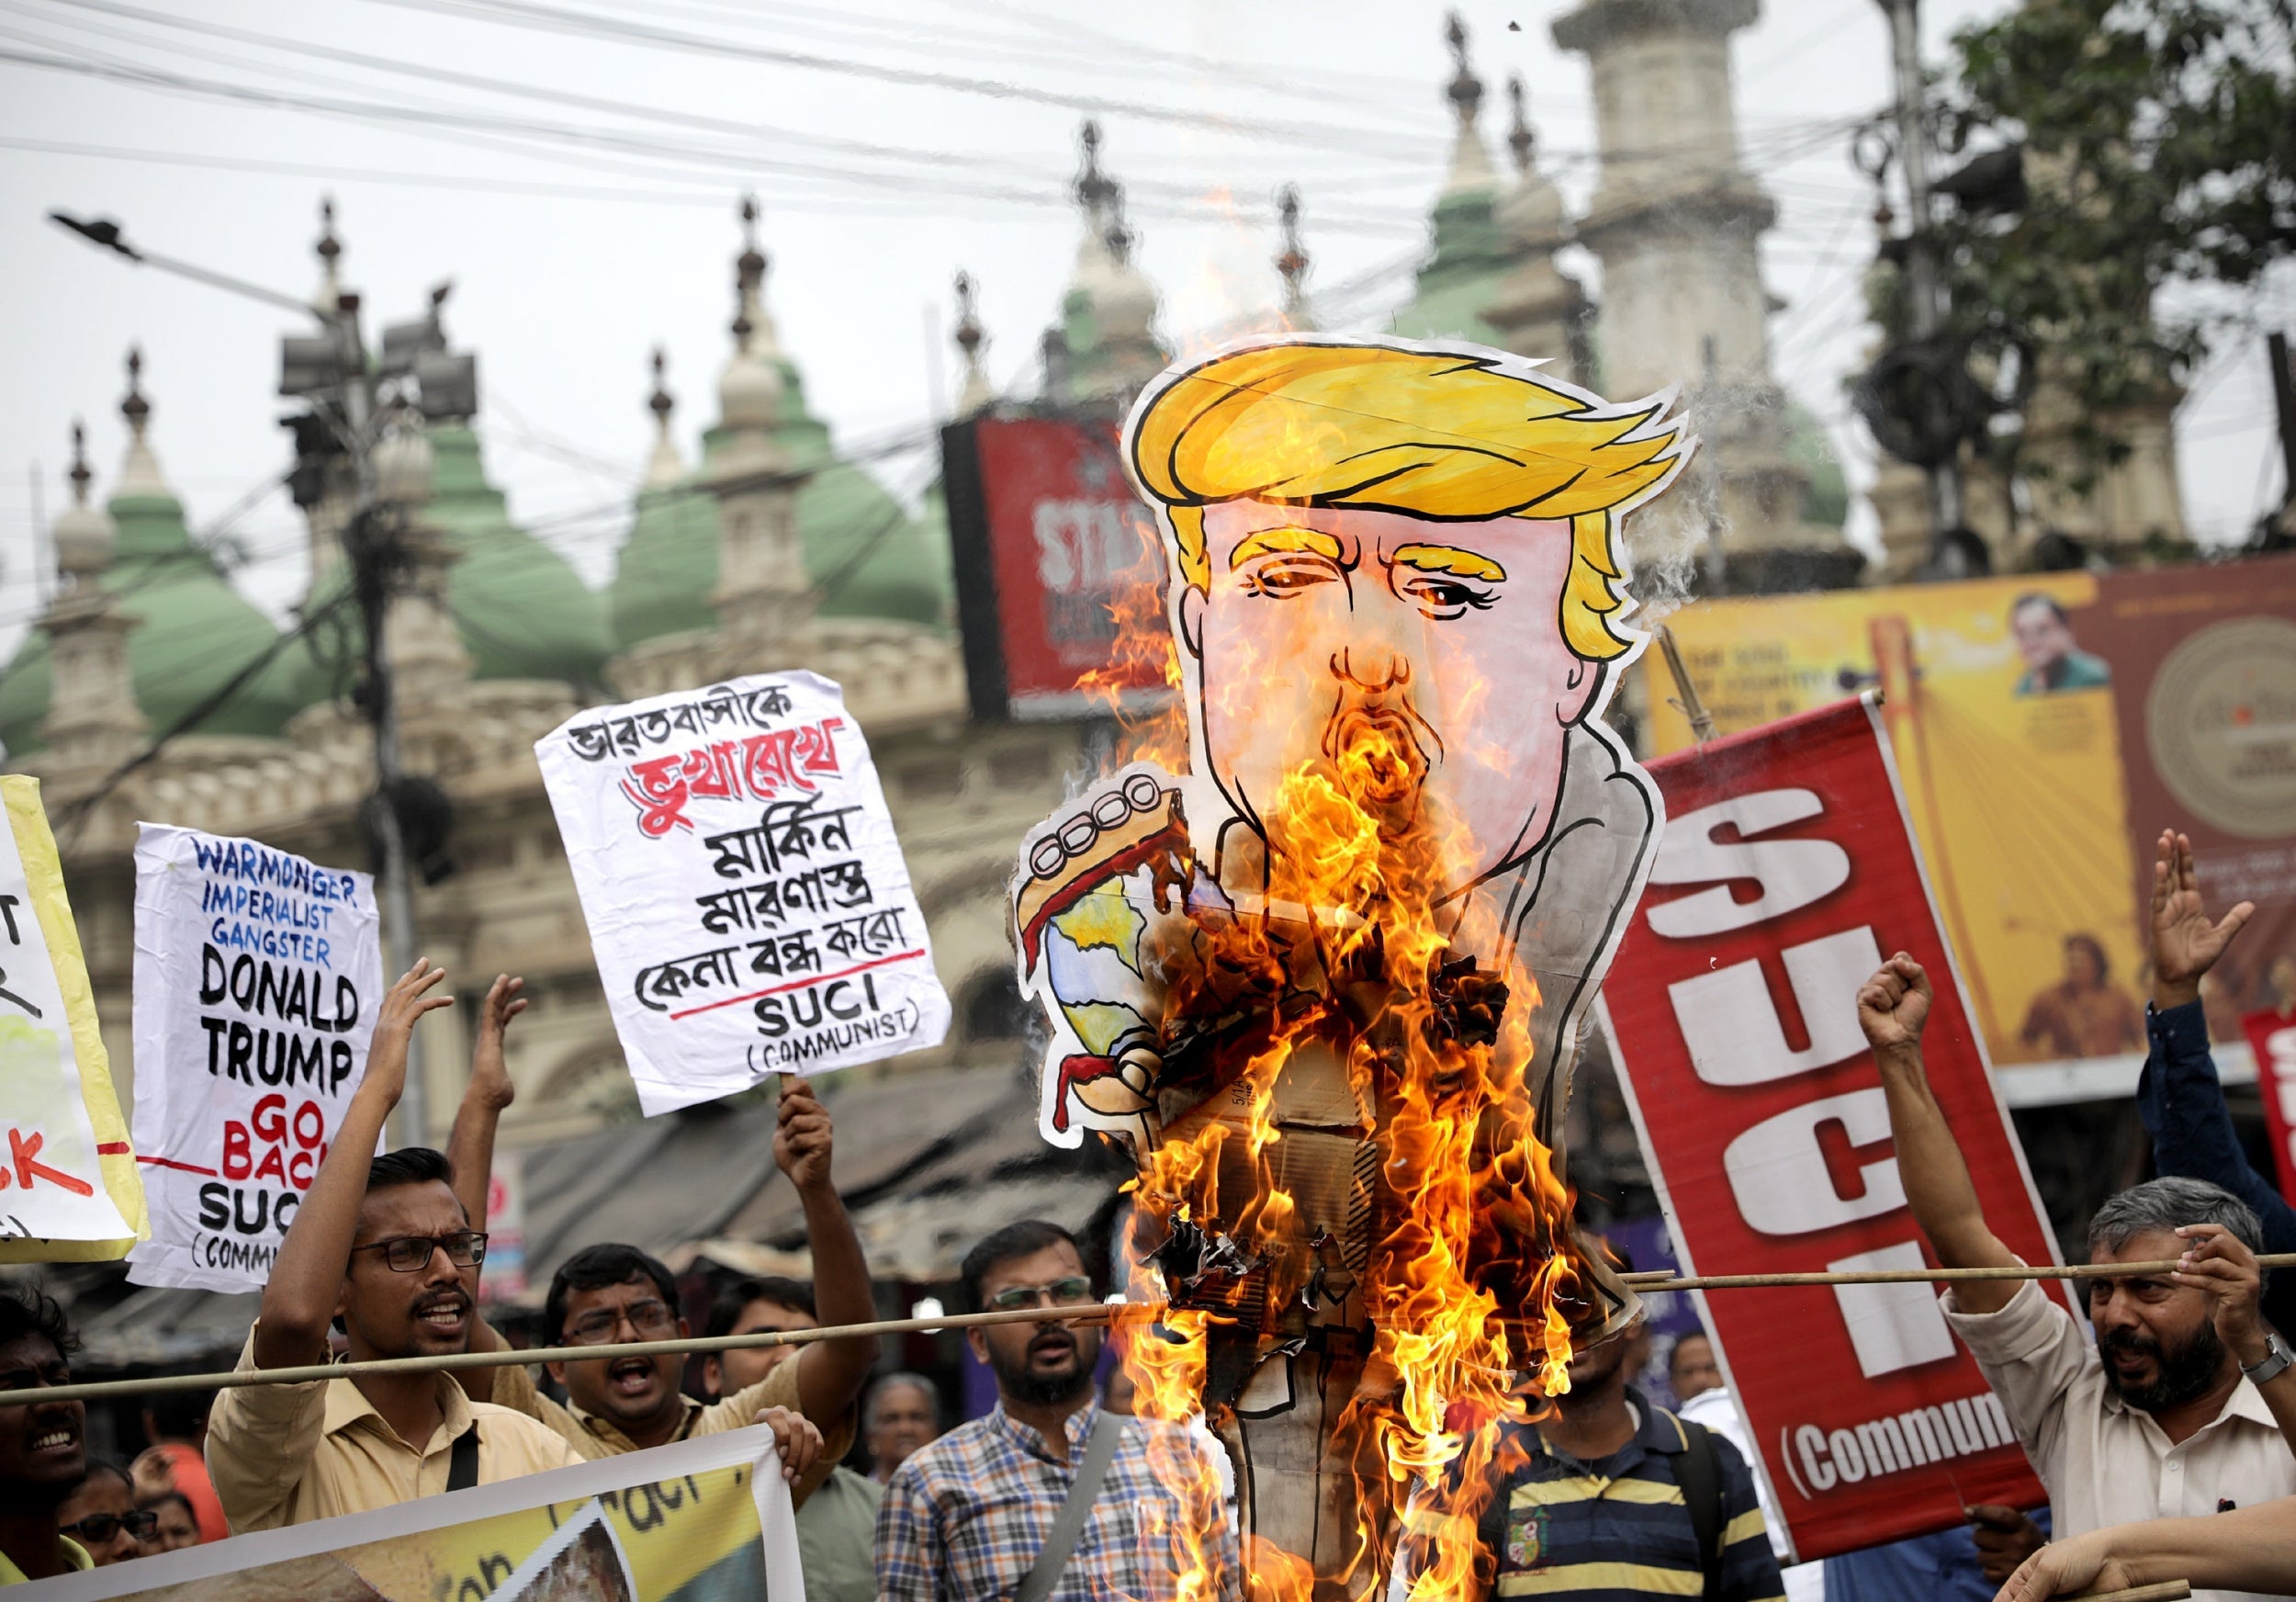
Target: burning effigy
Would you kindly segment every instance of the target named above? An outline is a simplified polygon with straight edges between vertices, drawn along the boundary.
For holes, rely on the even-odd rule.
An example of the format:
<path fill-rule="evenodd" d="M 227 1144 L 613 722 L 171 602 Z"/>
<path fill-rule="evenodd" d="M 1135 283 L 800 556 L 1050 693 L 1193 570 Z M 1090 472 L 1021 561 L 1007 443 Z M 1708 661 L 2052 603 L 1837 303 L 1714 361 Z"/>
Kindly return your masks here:
<path fill-rule="evenodd" d="M 1040 1118 L 1046 1139 L 1073 1145 L 1090 1130 L 1125 1143 L 1137 1160 L 1131 1299 L 1164 1310 L 1122 1343 L 1142 1415 L 1205 1420 L 1233 1459 L 1244 1551 L 1255 1595 L 1286 1597 L 1463 1594 L 1509 1421 L 1526 1423 L 1564 1386 L 1570 1351 L 1626 1322 L 1633 1296 L 1573 1230 L 1559 1141 L 1578 1028 L 1648 873 L 1663 816 L 1657 790 L 1602 716 L 1643 637 L 1627 627 L 1624 519 L 1673 479 L 1693 446 L 1662 397 L 1615 405 L 1484 347 L 1293 337 L 1250 342 L 1166 371 L 1140 396 L 1122 431 L 1122 459 L 1162 537 L 1164 608 L 1186 749 L 1105 774 L 1026 840 L 1013 895 L 1021 985 L 1050 1023 Z M 1203 1563 L 1182 1530 L 1172 1565 L 1184 1577 Z"/>

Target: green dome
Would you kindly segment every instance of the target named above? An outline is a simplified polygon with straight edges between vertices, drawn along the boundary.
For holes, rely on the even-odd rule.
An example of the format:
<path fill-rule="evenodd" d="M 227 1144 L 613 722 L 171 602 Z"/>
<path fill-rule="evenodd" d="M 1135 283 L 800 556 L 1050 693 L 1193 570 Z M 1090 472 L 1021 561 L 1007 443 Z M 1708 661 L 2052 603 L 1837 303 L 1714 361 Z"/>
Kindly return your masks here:
<path fill-rule="evenodd" d="M 445 423 L 425 429 L 434 457 L 433 493 L 423 513 L 462 555 L 448 573 L 448 599 L 463 646 L 472 658 L 474 678 L 556 680 L 590 687 L 601 683 L 602 664 L 613 652 L 603 604 L 557 552 L 510 522 L 504 495 L 486 479 L 477 434 L 464 423 Z M 296 652 L 300 683 L 309 702 L 330 698 L 343 688 L 335 674 L 298 644 Z M 339 564 L 315 604 L 338 596 L 348 577 Z M 355 618 L 347 618 L 341 650 L 355 653 L 360 637 Z"/>
<path fill-rule="evenodd" d="M 778 358 L 784 387 L 775 437 L 796 467 L 813 473 L 798 491 L 796 516 L 808 576 L 816 587 L 832 587 L 818 609 L 824 617 L 893 619 L 945 630 L 953 609 L 953 586 L 945 515 L 911 517 L 865 468 L 836 457 L 827 425 L 806 411 L 801 376 L 786 356 Z M 719 529 L 717 503 L 697 472 L 676 486 L 640 491 L 630 537 L 622 547 L 609 597 L 614 637 L 624 649 L 663 635 L 715 626 L 709 597 L 716 582 Z M 704 466 L 724 448 L 725 432 L 714 427 L 703 437 Z"/>
<path fill-rule="evenodd" d="M 1433 251 L 1419 273 L 1413 300 L 1394 313 L 1391 329 L 1401 337 L 1429 339 L 1463 338 L 1495 346 L 1503 344 L 1503 335 L 1483 318 L 1494 302 L 1509 262 L 1491 192 L 1479 189 L 1446 195 L 1437 202 L 1433 214 Z"/>
<path fill-rule="evenodd" d="M 474 676 L 482 679 L 545 679 L 595 685 L 613 648 L 602 602 L 557 552 L 510 522 L 504 497 L 485 477 L 477 435 L 466 423 L 433 424 L 427 431 L 435 457 L 435 489 L 425 513 L 463 554 L 449 572 L 449 599 L 465 646 L 474 659 Z"/>
<path fill-rule="evenodd" d="M 118 530 L 114 561 L 100 581 L 141 624 L 128 637 L 127 646 L 137 698 L 155 735 L 167 732 L 278 644 L 279 633 L 267 618 L 231 586 L 207 551 L 192 545 L 180 502 L 172 493 L 138 493 L 112 498 L 107 506 Z M 283 649 L 231 697 L 186 732 L 274 737 L 306 702 L 290 652 Z M 48 713 L 52 672 L 47 636 L 36 630 L 28 635 L 0 683 L 0 737 L 13 757 L 42 748 L 39 727 Z"/>

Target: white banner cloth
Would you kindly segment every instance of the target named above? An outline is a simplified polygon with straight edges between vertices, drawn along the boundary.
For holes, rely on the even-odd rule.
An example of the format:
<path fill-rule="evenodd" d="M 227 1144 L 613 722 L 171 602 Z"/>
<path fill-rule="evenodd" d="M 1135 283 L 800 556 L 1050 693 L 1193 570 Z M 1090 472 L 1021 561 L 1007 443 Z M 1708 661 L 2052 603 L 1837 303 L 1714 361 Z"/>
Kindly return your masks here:
<path fill-rule="evenodd" d="M 370 874 L 327 867 L 252 840 L 142 822 L 137 845 L 133 988 L 134 1142 L 150 1199 L 152 1238 L 129 1253 L 129 1279 L 140 1284 L 231 1291 L 260 1290 L 364 1070 L 382 985 L 378 919 Z"/>
<path fill-rule="evenodd" d="M 748 1089 L 769 1073 L 832 1069 L 937 1044 L 947 1031 L 951 1006 L 934 971 L 927 932 L 872 761 L 836 683 L 807 671 L 761 674 L 580 714 L 535 745 L 617 1030 L 645 1113 L 654 1115 Z"/>

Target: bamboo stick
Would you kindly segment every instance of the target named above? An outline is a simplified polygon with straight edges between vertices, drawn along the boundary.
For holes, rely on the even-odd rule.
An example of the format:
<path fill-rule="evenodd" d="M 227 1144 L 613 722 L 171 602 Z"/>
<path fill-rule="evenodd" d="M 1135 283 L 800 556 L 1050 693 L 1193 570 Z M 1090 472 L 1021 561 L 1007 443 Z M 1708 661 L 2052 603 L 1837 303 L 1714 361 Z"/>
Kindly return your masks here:
<path fill-rule="evenodd" d="M 2084 1593 L 2079 1602 L 2181 1602 L 2191 1596 L 2190 1584 L 2184 1580 L 2170 1580 L 2129 1588 L 2099 1593 Z"/>
<path fill-rule="evenodd" d="M 1061 1309 L 1035 1308 L 724 1337 L 685 1337 L 656 1341 L 472 1352 L 241 1371 L 152 1376 L 129 1380 L 83 1382 L 11 1393 L 10 1405 L 106 1399 L 185 1390 L 212 1390 L 397 1373 L 448 1371 L 504 1366 L 759 1348 L 844 1337 L 869 1337 L 1035 1322 L 1112 1323 L 1123 1318 L 1149 1319 L 1165 1310 L 1156 1303 L 1115 1303 Z M 2088 1265 L 1690 1276 L 1654 1271 L 1621 1275 L 1625 1283 L 1638 1291 L 1666 1291 L 2153 1276 L 2174 1271 L 2175 1259 Z M 2258 1256 L 2259 1267 L 2296 1267 L 2296 1253 Z"/>
<path fill-rule="evenodd" d="M 1635 1272 L 1619 1276 L 1624 1283 L 1638 1291 L 1683 1291 L 1700 1289 L 1772 1288 L 1923 1282 L 1995 1281 L 2025 1280 L 2144 1277 L 2166 1275 L 2178 1269 L 2178 1260 L 2164 1260 L 2092 1264 L 1825 1272 L 1704 1275 L 1683 1277 L 1665 1271 Z M 2260 1255 L 2256 1259 L 2261 1268 L 2296 1267 L 2296 1253 Z"/>
<path fill-rule="evenodd" d="M 803 1345 L 839 1337 L 865 1337 L 1033 1322 L 1109 1323 L 1128 1308 L 1143 1315 L 1161 1310 L 1149 1304 L 1095 1303 L 1072 1307 L 1026 1309 L 718 1337 L 684 1337 L 654 1341 L 468 1352 L 248 1371 L 153 1376 L 128 1380 L 82 1382 L 7 1393 L 7 1406 L 96 1400 L 174 1391 L 220 1389 L 383 1375 L 601 1359 Z"/>

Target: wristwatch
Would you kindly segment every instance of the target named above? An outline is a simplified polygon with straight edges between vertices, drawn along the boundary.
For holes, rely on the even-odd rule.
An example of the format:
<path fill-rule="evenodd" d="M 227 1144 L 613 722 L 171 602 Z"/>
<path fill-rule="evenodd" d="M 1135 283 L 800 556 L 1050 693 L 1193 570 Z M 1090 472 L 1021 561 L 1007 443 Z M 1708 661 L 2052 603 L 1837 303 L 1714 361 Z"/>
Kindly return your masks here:
<path fill-rule="evenodd" d="M 2243 1365 L 2243 1373 L 2253 1384 L 2260 1386 L 2275 1379 L 2296 1362 L 2296 1353 L 2277 1332 L 2268 1332 L 2268 1355 L 2254 1366 Z"/>

